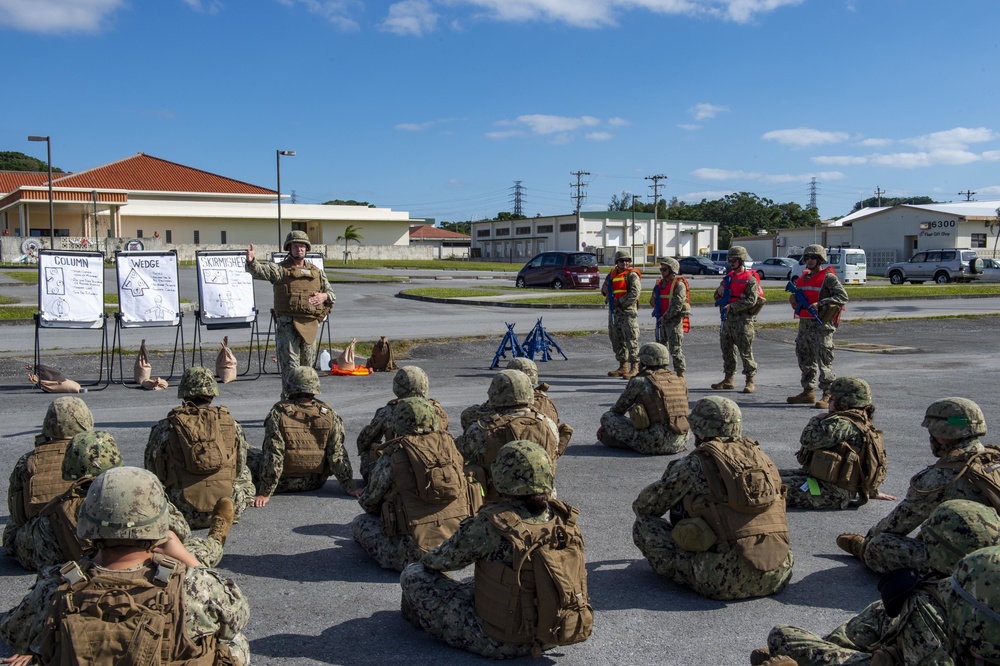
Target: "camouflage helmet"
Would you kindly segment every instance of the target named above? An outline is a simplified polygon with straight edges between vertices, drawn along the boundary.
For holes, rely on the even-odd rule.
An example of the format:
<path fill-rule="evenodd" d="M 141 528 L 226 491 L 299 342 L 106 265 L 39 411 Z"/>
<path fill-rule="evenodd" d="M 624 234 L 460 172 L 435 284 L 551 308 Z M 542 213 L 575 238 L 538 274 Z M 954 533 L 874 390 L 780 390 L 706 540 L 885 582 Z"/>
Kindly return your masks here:
<path fill-rule="evenodd" d="M 301 243 L 306 245 L 307 252 L 312 249 L 311 243 L 306 232 L 299 230 L 294 230 L 289 232 L 286 236 L 283 249 L 288 252 L 292 243 Z"/>
<path fill-rule="evenodd" d="M 990 660 L 1000 660 L 1000 620 L 997 615 L 1000 608 L 1000 545 L 978 550 L 964 557 L 958 564 L 951 578 L 951 589 L 946 601 L 947 611 L 946 624 L 949 628 L 952 640 L 958 643 L 951 648 L 959 653 L 974 651 L 979 658 Z"/>
<path fill-rule="evenodd" d="M 290 395 L 303 394 L 317 395 L 321 393 L 321 387 L 319 378 L 316 370 L 311 367 L 305 366 L 296 366 L 290 373 L 287 381 L 288 387 L 288 392 Z"/>
<path fill-rule="evenodd" d="M 83 400 L 74 396 L 64 396 L 56 399 L 49 405 L 42 424 L 42 435 L 46 438 L 51 440 L 72 438 L 76 434 L 93 429 L 94 423 L 93 415 Z"/>
<path fill-rule="evenodd" d="M 148 540 L 157 541 L 166 537 L 168 530 L 168 503 L 161 483 L 152 472 L 134 467 L 116 467 L 101 473 L 91 485 L 79 513 L 77 532 L 78 538 L 128 540 Z"/>
<path fill-rule="evenodd" d="M 393 385 L 393 392 L 398 398 L 419 397 L 425 397 L 428 395 L 429 387 L 428 377 L 422 369 L 416 366 L 401 367 L 394 376 Z"/>
<path fill-rule="evenodd" d="M 732 259 L 737 258 L 745 262 L 745 261 L 749 260 L 749 255 L 745 247 L 737 245 L 731 247 L 728 251 L 727 258 Z"/>
<path fill-rule="evenodd" d="M 676 275 L 680 275 L 680 265 L 677 259 L 671 257 L 667 257 L 660 260 L 660 265 L 669 267 L 672 272 Z"/>
<path fill-rule="evenodd" d="M 645 343 L 639 350 L 638 355 L 639 364 L 649 367 L 659 367 L 668 366 L 670 362 L 669 350 L 661 343 Z"/>
<path fill-rule="evenodd" d="M 624 248 L 616 251 L 614 258 L 616 263 L 620 260 L 632 261 L 633 258 L 630 249 Z"/>
<path fill-rule="evenodd" d="M 506 369 L 516 370 L 525 374 L 533 386 L 538 385 L 538 369 L 536 363 L 532 360 L 525 357 L 516 357 L 507 363 Z"/>
<path fill-rule="evenodd" d="M 531 405 L 534 400 L 534 390 L 527 376 L 522 371 L 504 369 L 495 375 L 488 390 L 488 396 L 490 405 L 495 408 L 509 407 L 519 405 Z"/>
<path fill-rule="evenodd" d="M 186 369 L 178 386 L 178 398 L 185 399 L 200 397 L 216 397 L 220 395 L 218 387 L 213 372 L 207 368 L 197 366 Z"/>
<path fill-rule="evenodd" d="M 944 502 L 937 506 L 920 528 L 920 538 L 926 546 L 928 555 L 928 563 L 933 570 L 943 575 L 953 572 L 960 559 L 966 555 L 981 548 L 1000 545 L 1000 518 L 992 507 L 969 500 L 952 499 Z"/>
<path fill-rule="evenodd" d="M 548 453 L 539 445 L 529 440 L 515 440 L 504 445 L 498 452 L 491 467 L 491 474 L 495 488 L 499 494 L 510 497 L 517 497 L 541 494 L 552 494 L 554 481 L 552 462 Z"/>
<path fill-rule="evenodd" d="M 851 377 L 840 377 L 833 381 L 829 388 L 829 393 L 835 399 L 837 409 L 860 409 L 871 405 L 872 401 L 870 385 L 863 379 Z"/>
<path fill-rule="evenodd" d="M 435 431 L 439 427 L 435 408 L 427 399 L 420 397 L 408 397 L 400 400 L 393 406 L 393 431 L 400 436 L 411 434 L 427 434 Z"/>
<path fill-rule="evenodd" d="M 927 408 L 922 424 L 934 437 L 947 440 L 962 439 L 985 435 L 987 431 L 984 415 L 979 406 L 971 400 L 959 397 L 951 397 L 936 401 Z"/>
<path fill-rule="evenodd" d="M 690 429 L 701 439 L 707 439 L 717 437 L 738 437 L 741 433 L 742 416 L 739 406 L 730 399 L 719 396 L 709 396 L 698 401 L 693 407 L 689 416 Z"/>
<path fill-rule="evenodd" d="M 84 478 L 94 478 L 107 469 L 123 466 L 123 458 L 112 435 L 105 431 L 98 431 L 92 430 L 75 435 L 71 440 L 62 461 L 62 478 L 67 481 L 73 481 Z"/>
<path fill-rule="evenodd" d="M 814 255 L 818 256 L 821 264 L 828 263 L 828 259 L 824 246 L 817 244 L 812 244 L 805 247 L 803 251 L 803 257 L 810 255 Z"/>

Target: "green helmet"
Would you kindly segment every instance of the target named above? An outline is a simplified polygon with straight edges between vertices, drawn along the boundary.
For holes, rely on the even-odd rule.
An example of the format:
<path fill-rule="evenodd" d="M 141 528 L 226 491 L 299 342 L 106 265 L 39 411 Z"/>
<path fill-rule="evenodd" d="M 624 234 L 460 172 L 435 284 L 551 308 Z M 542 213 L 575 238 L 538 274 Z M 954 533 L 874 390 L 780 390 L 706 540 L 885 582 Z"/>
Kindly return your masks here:
<path fill-rule="evenodd" d="M 805 247 L 803 251 L 802 256 L 813 255 L 819 256 L 820 264 L 828 263 L 828 258 L 825 250 L 823 246 L 818 244 L 812 244 Z"/>
<path fill-rule="evenodd" d="M 393 384 L 393 392 L 398 398 L 419 397 L 427 397 L 429 390 L 428 377 L 422 369 L 416 366 L 408 366 L 399 369 L 394 377 Z"/>
<path fill-rule="evenodd" d="M 615 253 L 614 258 L 615 262 L 621 260 L 625 260 L 632 261 L 632 252 L 628 249 L 620 249 Z"/>
<path fill-rule="evenodd" d="M 42 435 L 51 440 L 68 439 L 81 432 L 93 429 L 94 425 L 93 415 L 83 400 L 74 396 L 63 396 L 53 401 L 48 408 L 42 424 Z"/>
<path fill-rule="evenodd" d="M 951 397 L 936 401 L 927 408 L 922 426 L 928 429 L 932 436 L 943 439 L 963 439 L 985 435 L 987 431 L 984 415 L 979 406 L 971 400 L 959 397 Z"/>
<path fill-rule="evenodd" d="M 427 434 L 435 431 L 439 427 L 435 407 L 426 398 L 416 397 L 408 397 L 400 400 L 393 406 L 393 429 L 398 436 L 413 434 Z"/>
<path fill-rule="evenodd" d="M 538 368 L 534 361 L 525 357 L 516 357 L 507 363 L 506 368 L 519 371 L 525 374 L 529 379 L 530 383 L 534 386 L 538 384 Z"/>
<path fill-rule="evenodd" d="M 306 245 L 307 252 L 312 249 L 311 243 L 306 232 L 299 230 L 292 230 L 287 235 L 283 247 L 285 251 L 289 251 L 291 243 L 301 243 Z"/>
<path fill-rule="evenodd" d="M 872 402 L 871 390 L 869 384 L 863 379 L 851 377 L 840 377 L 833 381 L 829 388 L 830 395 L 835 399 L 837 408 L 842 409 L 859 409 L 869 406 Z"/>
<path fill-rule="evenodd" d="M 667 257 L 660 260 L 660 265 L 669 267 L 672 272 L 676 275 L 680 275 L 680 264 L 675 258 Z"/>
<path fill-rule="evenodd" d="M 639 350 L 638 355 L 639 364 L 649 367 L 661 367 L 670 365 L 670 357 L 668 348 L 661 343 L 645 343 Z"/>
<path fill-rule="evenodd" d="M 187 399 L 201 397 L 212 398 L 220 395 L 218 387 L 213 372 L 207 368 L 195 366 L 187 369 L 184 373 L 178 387 L 178 397 L 182 399 Z"/>
<path fill-rule="evenodd" d="M 107 469 L 123 466 L 123 458 L 112 435 L 105 431 L 96 431 L 92 430 L 75 435 L 71 440 L 62 461 L 62 478 L 67 481 L 73 481 L 83 478 L 94 478 Z"/>
<path fill-rule="evenodd" d="M 495 408 L 510 407 L 520 405 L 531 405 L 534 400 L 534 390 L 528 378 L 522 371 L 504 369 L 495 375 L 488 390 L 488 396 L 490 405 Z"/>
<path fill-rule="evenodd" d="M 951 650 L 968 653 L 972 649 L 978 657 L 992 661 L 1000 659 L 1000 619 L 997 614 L 1000 609 L 1000 545 L 978 550 L 964 557 L 958 564 L 951 578 L 951 590 L 946 601 L 947 611 L 947 626 L 956 645 Z"/>
<path fill-rule="evenodd" d="M 981 548 L 1000 545 L 1000 518 L 992 507 L 974 501 L 954 499 L 946 501 L 937 506 L 921 527 L 920 538 L 926 546 L 928 555 L 928 563 L 933 570 L 943 575 L 947 575 L 953 572 L 960 559 L 966 555 Z"/>
<path fill-rule="evenodd" d="M 289 377 L 287 381 L 288 387 L 288 392 L 290 395 L 303 394 L 317 395 L 321 393 L 320 381 L 317 373 L 312 367 L 304 366 L 297 366 L 289 373 Z"/>
<path fill-rule="evenodd" d="M 689 416 L 690 429 L 701 439 L 708 439 L 716 437 L 738 437 L 741 433 L 742 416 L 739 406 L 730 399 L 719 396 L 709 396 L 698 401 L 693 407 Z"/>
<path fill-rule="evenodd" d="M 749 255 L 745 247 L 737 245 L 731 247 L 728 251 L 727 258 L 730 259 L 737 258 L 743 261 L 749 260 Z"/>
<path fill-rule="evenodd" d="M 161 483 L 151 471 L 133 467 L 116 467 L 101 473 L 91 485 L 79 513 L 77 531 L 78 538 L 128 540 L 148 540 L 157 541 L 166 537 L 168 530 L 168 504 Z"/>
<path fill-rule="evenodd" d="M 552 493 L 554 481 L 552 462 L 547 452 L 539 444 L 526 440 L 515 440 L 504 445 L 498 452 L 491 467 L 491 475 L 498 494 L 510 497 L 516 497 Z"/>

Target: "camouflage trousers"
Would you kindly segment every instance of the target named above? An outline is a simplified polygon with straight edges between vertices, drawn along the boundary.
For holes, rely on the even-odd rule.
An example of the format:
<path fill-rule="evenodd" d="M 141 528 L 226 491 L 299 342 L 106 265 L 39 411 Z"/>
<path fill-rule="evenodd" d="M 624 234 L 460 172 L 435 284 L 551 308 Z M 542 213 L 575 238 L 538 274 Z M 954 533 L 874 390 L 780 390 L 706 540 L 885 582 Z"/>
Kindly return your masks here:
<path fill-rule="evenodd" d="M 602 439 L 602 443 L 613 448 L 631 449 L 640 453 L 650 455 L 668 455 L 677 453 L 686 449 L 687 433 L 678 435 L 672 432 L 668 425 L 659 423 L 644 429 L 636 429 L 628 415 L 621 415 L 608 411 L 601 416 L 600 422 L 608 437 Z"/>
<path fill-rule="evenodd" d="M 354 540 L 383 568 L 401 572 L 407 565 L 420 559 L 424 553 L 409 535 L 391 536 L 385 535 L 380 517 L 365 513 L 354 518 L 351 526 Z"/>
<path fill-rule="evenodd" d="M 683 327 L 683 317 L 674 322 L 665 320 L 661 318 L 658 323 L 658 342 L 667 347 L 672 361 L 674 372 L 679 376 L 683 376 L 686 368 L 685 359 L 682 349 L 682 345 L 684 336 Z"/>
<path fill-rule="evenodd" d="M 310 475 L 312 476 L 287 478 L 283 477 L 279 480 L 273 493 L 298 492 L 316 490 L 323 487 L 329 477 L 321 475 Z M 260 489 L 262 485 L 260 480 L 263 457 L 263 453 L 260 449 L 248 448 L 247 455 L 247 466 L 250 471 L 255 488 Z"/>
<path fill-rule="evenodd" d="M 922 540 L 888 532 L 882 532 L 865 539 L 863 561 L 870 570 L 881 574 L 904 568 L 912 568 L 925 571 L 928 567 L 928 555 L 926 546 Z"/>
<path fill-rule="evenodd" d="M 729 316 L 722 325 L 720 336 L 720 345 L 723 358 L 724 373 L 727 377 L 735 374 L 737 363 L 737 355 L 742 361 L 743 373 L 748 379 L 754 377 L 758 368 L 753 355 L 753 343 L 755 335 L 755 326 L 752 318 L 735 316 Z"/>
<path fill-rule="evenodd" d="M 637 313 L 632 311 L 609 313 L 608 330 L 612 346 L 616 359 L 620 363 L 638 363 L 639 335 L 639 330 Z"/>
<path fill-rule="evenodd" d="M 292 370 L 298 366 L 311 367 L 315 365 L 319 340 L 308 345 L 295 328 L 290 317 L 276 317 L 275 347 L 282 375 L 282 399 L 286 399 L 290 395 L 289 388 L 289 377 Z M 324 371 L 330 369 L 324 367 Z"/>
<path fill-rule="evenodd" d="M 809 631 L 798 627 L 786 625 L 778 625 L 771 630 L 767 640 L 771 655 L 782 655 L 790 657 L 800 664 L 866 666 L 872 662 L 872 653 L 860 649 L 851 645 L 849 640 L 845 646 L 836 641 L 844 638 L 832 635 L 824 638 Z"/>
<path fill-rule="evenodd" d="M 209 528 L 212 516 L 212 511 L 204 512 L 198 511 L 185 500 L 182 494 L 182 489 L 178 487 L 165 488 L 169 502 L 174 504 L 184 517 L 190 527 L 194 529 Z M 235 481 L 231 498 L 235 507 L 234 524 L 238 523 L 243 511 L 252 504 L 256 491 L 249 469 L 245 467 L 238 475 Z"/>
<path fill-rule="evenodd" d="M 665 520 L 657 516 L 639 515 L 633 525 L 633 541 L 647 559 L 655 572 L 679 584 L 690 587 L 693 591 L 707 598 L 726 600 L 765 596 L 779 592 L 788 584 L 792 574 L 793 557 L 791 549 L 780 566 L 772 570 L 763 572 L 756 569 L 733 548 L 718 545 L 705 552 L 693 552 L 682 549 L 672 538 L 672 526 Z"/>
<path fill-rule="evenodd" d="M 854 495 L 845 489 L 828 482 L 816 480 L 820 490 L 820 495 L 812 495 L 807 488 L 803 490 L 807 483 L 809 476 L 800 470 L 780 470 L 781 481 L 787 486 L 786 507 L 801 509 L 846 509 Z"/>
<path fill-rule="evenodd" d="M 444 573 L 429 569 L 418 562 L 405 567 L 400 578 L 404 611 L 409 613 L 425 632 L 454 647 L 495 659 L 513 658 L 531 654 L 531 645 L 501 642 L 485 634 L 475 610 L 472 583 L 463 583 L 453 579 Z"/>
<path fill-rule="evenodd" d="M 832 368 L 834 357 L 833 331 L 813 320 L 802 318 L 799 322 L 799 329 L 796 339 L 795 352 L 801 374 L 800 384 L 805 389 L 814 389 L 818 384 L 818 388 L 825 393 L 836 378 Z"/>

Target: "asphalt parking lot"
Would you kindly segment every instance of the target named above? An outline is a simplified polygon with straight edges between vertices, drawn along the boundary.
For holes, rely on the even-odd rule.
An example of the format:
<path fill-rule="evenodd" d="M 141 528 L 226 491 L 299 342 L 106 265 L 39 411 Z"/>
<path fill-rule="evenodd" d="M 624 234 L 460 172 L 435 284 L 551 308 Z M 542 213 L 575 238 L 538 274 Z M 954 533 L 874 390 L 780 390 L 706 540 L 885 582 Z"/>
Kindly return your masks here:
<path fill-rule="evenodd" d="M 562 419 L 577 429 L 559 467 L 559 498 L 581 508 L 580 524 L 586 539 L 590 594 L 596 613 L 593 636 L 585 643 L 548 652 L 541 663 L 588 664 L 696 664 L 748 663 L 750 649 L 764 644 L 768 630 L 776 623 L 798 624 L 819 632 L 828 632 L 876 598 L 876 577 L 837 549 L 834 539 L 842 531 L 863 531 L 887 513 L 894 503 L 876 501 L 851 512 L 788 512 L 795 564 L 791 585 L 774 597 L 728 603 L 704 599 L 654 574 L 631 541 L 632 502 L 643 487 L 659 477 L 671 457 L 645 457 L 602 447 L 594 438 L 601 413 L 612 404 L 625 384 L 604 374 L 616 366 L 606 335 L 554 336 L 570 359 L 538 364 Z M 221 569 L 237 581 L 251 602 L 252 613 L 247 632 L 255 664 L 401 664 L 424 658 L 442 664 L 466 664 L 480 659 L 440 644 L 410 626 L 399 614 L 398 574 L 379 569 L 351 539 L 350 523 L 360 508 L 333 480 L 317 492 L 276 496 L 264 509 L 249 509 L 230 535 Z M 978 401 L 986 414 L 992 442 L 998 403 L 998 317 L 844 323 L 835 339 L 866 351 L 837 351 L 836 373 L 864 377 L 872 386 L 877 407 L 875 422 L 885 431 L 890 468 L 884 491 L 902 497 L 910 476 L 931 462 L 926 431 L 920 427 L 925 407 L 936 398 L 958 394 Z M 792 467 L 801 429 L 817 409 L 785 405 L 785 397 L 799 392 L 793 326 L 760 330 L 755 347 L 759 368 L 756 394 L 725 393 L 743 407 L 745 434 L 757 439 L 780 467 Z M 430 376 L 431 392 L 452 415 L 452 434 L 458 435 L 458 415 L 465 406 L 485 400 L 491 372 L 488 368 L 503 330 L 493 341 L 446 341 L 416 346 L 402 363 L 420 365 Z M 149 428 L 178 402 L 173 388 L 154 393 L 113 385 L 84 395 L 100 428 L 113 432 L 128 464 L 140 465 Z M 9 471 L 20 454 L 29 450 L 51 396 L 33 391 L 23 380 L 24 357 L 0 359 L 0 397 L 5 401 L 0 426 L 0 464 Z M 355 438 L 377 408 L 391 398 L 391 372 L 367 377 L 323 377 L 323 396 L 345 420 L 348 450 L 357 470 Z M 280 390 L 276 374 L 223 385 L 221 401 L 245 427 L 251 446 L 260 446 L 263 418 Z M 717 329 L 705 326 L 689 333 L 685 342 L 691 401 L 715 393 L 707 387 L 721 378 Z M 34 579 L 11 560 L 0 557 L 0 607 L 8 608 L 18 601 Z M 94 357 L 56 357 L 57 365 L 82 377 L 96 361 Z M 152 373 L 166 372 L 163 358 L 156 358 Z M 2 474 L 0 492 L 6 493 L 7 474 Z"/>

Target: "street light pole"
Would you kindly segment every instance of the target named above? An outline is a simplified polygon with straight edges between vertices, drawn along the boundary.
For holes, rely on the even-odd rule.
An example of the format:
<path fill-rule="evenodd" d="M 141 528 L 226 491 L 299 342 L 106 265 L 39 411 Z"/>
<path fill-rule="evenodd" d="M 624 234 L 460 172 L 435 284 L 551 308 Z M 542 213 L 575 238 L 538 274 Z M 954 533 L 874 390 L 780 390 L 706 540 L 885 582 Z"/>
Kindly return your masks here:
<path fill-rule="evenodd" d="M 50 249 L 54 249 L 54 202 L 53 195 L 52 172 L 51 145 L 50 136 L 29 136 L 27 140 L 38 142 L 44 141 L 47 145 L 48 179 L 49 212 L 50 216 Z"/>
<path fill-rule="evenodd" d="M 277 201 L 278 207 L 278 216 L 277 220 L 278 232 L 278 247 L 282 249 L 282 231 L 281 194 L 281 174 L 280 170 L 281 156 L 295 156 L 297 152 L 286 150 L 276 150 L 277 191 L 278 197 Z"/>
<path fill-rule="evenodd" d="M 635 213 L 636 199 L 639 198 L 638 196 L 633 194 L 631 203 L 632 204 L 631 209 L 631 225 L 630 229 L 633 235 L 633 243 L 629 247 L 630 252 L 634 250 L 635 218 Z M 643 255 L 645 258 L 645 251 Z M 645 261 L 642 262 L 645 264 Z M 633 261 L 634 263 L 634 256 Z"/>

